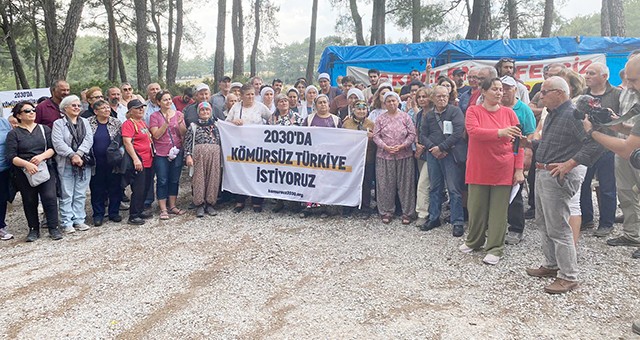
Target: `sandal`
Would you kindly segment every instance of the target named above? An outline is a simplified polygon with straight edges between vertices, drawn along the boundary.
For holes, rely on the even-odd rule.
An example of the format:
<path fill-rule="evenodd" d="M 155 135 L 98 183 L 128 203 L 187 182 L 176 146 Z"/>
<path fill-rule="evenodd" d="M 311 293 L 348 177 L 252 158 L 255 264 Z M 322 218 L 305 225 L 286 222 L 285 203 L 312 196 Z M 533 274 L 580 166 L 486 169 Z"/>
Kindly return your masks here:
<path fill-rule="evenodd" d="M 186 213 L 185 211 L 178 208 L 174 206 L 174 207 L 169 208 L 168 211 L 170 214 L 177 215 L 182 215 Z"/>
<path fill-rule="evenodd" d="M 407 216 L 402 216 L 402 222 L 400 222 L 404 225 L 407 225 L 411 223 L 411 218 Z"/>
<path fill-rule="evenodd" d="M 169 214 L 167 210 L 161 210 L 160 216 L 160 220 L 166 220 L 170 219 L 170 218 Z"/>
<path fill-rule="evenodd" d="M 381 219 L 384 224 L 389 224 L 391 221 L 391 216 L 387 215 L 383 215 L 382 214 Z"/>

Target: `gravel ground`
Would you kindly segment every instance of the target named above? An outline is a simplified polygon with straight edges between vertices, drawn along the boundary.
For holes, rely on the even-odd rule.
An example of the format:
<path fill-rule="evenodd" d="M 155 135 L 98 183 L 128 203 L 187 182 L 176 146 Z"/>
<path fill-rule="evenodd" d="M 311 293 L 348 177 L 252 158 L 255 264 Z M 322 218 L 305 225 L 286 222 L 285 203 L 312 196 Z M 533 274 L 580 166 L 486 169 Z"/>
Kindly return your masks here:
<path fill-rule="evenodd" d="M 25 243 L 26 229 L 21 207 L 14 208 L 7 216 L 16 239 L 0 243 L 2 262 L 0 270 L 0 335 L 5 338 L 43 339 L 48 338 L 163 338 L 342 338 L 501 339 L 632 339 L 631 321 L 640 319 L 638 273 L 639 260 L 630 259 L 632 248 L 607 246 L 602 240 L 587 233 L 580 238 L 579 262 L 583 284 L 579 290 L 560 296 L 547 295 L 542 288 L 552 280 L 527 277 L 524 268 L 538 266 L 542 257 L 537 229 L 528 221 L 524 242 L 516 246 L 507 246 L 505 258 L 495 267 L 482 264 L 483 254 L 464 255 L 457 250 L 463 239 L 452 237 L 450 224 L 426 233 L 396 221 L 384 226 L 378 219 L 299 217 L 285 213 L 254 213 L 249 209 L 235 215 L 226 204 L 215 217 L 195 218 L 192 212 L 163 223 L 155 218 L 142 227 L 110 223 L 51 242 L 46 236 L 34 243 Z M 180 198 L 185 207 L 188 199 Z M 617 224 L 614 234 L 621 232 Z"/>

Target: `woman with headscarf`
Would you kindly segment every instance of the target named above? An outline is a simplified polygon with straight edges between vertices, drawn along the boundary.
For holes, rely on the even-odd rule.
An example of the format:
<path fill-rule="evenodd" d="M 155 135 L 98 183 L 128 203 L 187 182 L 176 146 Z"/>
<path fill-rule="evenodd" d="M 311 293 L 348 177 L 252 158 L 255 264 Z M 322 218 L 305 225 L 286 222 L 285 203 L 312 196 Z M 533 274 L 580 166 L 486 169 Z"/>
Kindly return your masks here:
<path fill-rule="evenodd" d="M 386 107 L 384 104 L 383 97 L 388 93 L 393 91 L 393 86 L 389 83 L 382 83 L 372 97 L 372 101 L 371 110 L 368 118 L 375 123 L 377 118 L 386 111 Z"/>
<path fill-rule="evenodd" d="M 262 103 L 272 112 L 276 109 L 274 101 L 274 97 L 275 93 L 273 88 L 267 85 L 264 85 L 260 92 L 260 95 L 262 99 Z"/>
<path fill-rule="evenodd" d="M 364 95 L 362 91 L 354 87 L 350 89 L 347 93 L 347 99 L 349 104 L 338 112 L 339 117 L 343 120 L 352 115 L 355 108 L 354 105 L 359 100 L 364 100 Z M 368 113 L 368 106 L 367 108 L 367 115 Z"/>
<path fill-rule="evenodd" d="M 503 255 L 505 235 L 507 228 L 507 214 L 511 189 L 513 185 L 524 181 L 523 166 L 523 149 L 514 155 L 512 142 L 514 138 L 521 138 L 521 130 L 517 127 L 519 121 L 514 111 L 510 107 L 500 106 L 503 93 L 502 84 L 499 78 L 485 79 L 481 85 L 481 92 L 484 99 L 481 105 L 474 105 L 469 107 L 466 114 L 466 128 L 468 135 L 468 153 L 466 175 L 466 180 L 469 185 L 468 194 L 469 227 L 466 241 L 458 248 L 466 254 L 484 247 L 486 254 L 482 262 L 492 265 L 497 264 Z"/>
<path fill-rule="evenodd" d="M 214 121 L 211 117 L 212 108 L 208 102 L 203 102 L 198 105 L 198 118 L 197 122 L 191 123 L 185 136 L 185 148 L 186 162 L 187 166 L 193 168 L 192 184 L 193 202 L 196 207 L 196 217 L 204 217 L 205 212 L 212 216 L 216 215 L 214 207 L 217 201 L 221 179 L 220 136 Z"/>
<path fill-rule="evenodd" d="M 315 101 L 318 96 L 318 89 L 313 85 L 309 85 L 305 90 L 305 103 L 302 108 L 306 108 L 307 114 L 308 115 L 309 115 L 315 111 Z"/>
<path fill-rule="evenodd" d="M 264 104 L 255 100 L 255 90 L 252 85 L 249 83 L 241 86 L 241 101 L 237 103 L 230 109 L 226 120 L 238 126 L 247 125 L 259 125 L 268 124 L 271 117 L 272 113 Z M 247 196 L 235 194 L 236 204 L 233 211 L 237 213 L 241 212 L 244 209 Z M 254 212 L 262 212 L 264 199 L 260 197 L 251 197 Z"/>
<path fill-rule="evenodd" d="M 300 117 L 305 118 L 308 114 L 307 110 L 303 106 L 302 102 L 300 100 L 300 96 L 298 91 L 296 88 L 292 87 L 287 92 L 287 96 L 289 100 L 289 105 L 290 109 L 297 113 Z"/>
<path fill-rule="evenodd" d="M 362 199 L 361 203 L 362 207 L 361 212 L 367 216 L 370 214 L 371 192 L 371 187 L 375 177 L 376 146 L 373 140 L 373 132 L 375 127 L 373 122 L 367 118 L 368 112 L 369 111 L 367 103 L 362 95 L 362 98 L 355 101 L 352 106 L 352 111 L 350 115 L 346 117 L 343 123 L 343 128 L 362 131 L 367 131 L 368 143 L 366 151 L 366 155 L 365 168 L 362 187 Z M 354 89 L 349 90 L 349 99 L 351 99 L 351 94 Z"/>
<path fill-rule="evenodd" d="M 390 223 L 396 208 L 395 203 L 396 193 L 399 197 L 403 214 L 402 219 L 403 224 L 411 224 L 411 217 L 415 210 L 415 170 L 413 158 L 413 152 L 411 148 L 416 138 L 415 127 L 410 117 L 398 108 L 400 97 L 394 90 L 386 93 L 382 99 L 387 111 L 380 115 L 376 121 L 373 135 L 373 139 L 377 146 L 376 171 L 376 198 L 380 215 L 383 223 Z"/>
<path fill-rule="evenodd" d="M 58 207 L 56 193 L 56 181 L 55 170 L 49 161 L 55 154 L 51 140 L 51 130 L 48 126 L 35 123 L 36 112 L 34 105 L 26 101 L 21 101 L 12 108 L 12 115 L 18 120 L 18 126 L 7 133 L 5 154 L 8 161 L 11 162 L 16 188 L 21 194 L 24 213 L 30 230 L 25 241 L 30 242 L 36 241 L 40 236 L 40 224 L 38 216 L 38 203 L 42 202 L 50 237 L 54 240 L 63 239 L 58 227 Z M 50 174 L 50 178 L 37 186 L 31 186 L 27 178 L 26 172 L 32 175 L 39 171 L 38 166 L 44 161 Z"/>
<path fill-rule="evenodd" d="M 93 132 L 87 119 L 80 117 L 81 101 L 76 95 L 64 97 L 60 104 L 60 108 L 64 116 L 54 122 L 52 130 L 52 141 L 56 154 L 57 167 L 61 190 L 60 203 L 60 210 L 62 230 L 68 233 L 88 230 L 89 226 L 85 224 L 86 213 L 85 208 L 86 194 L 91 178 L 91 165 L 95 160 L 91 151 L 93 143 Z"/>
<path fill-rule="evenodd" d="M 108 198 L 108 212 L 109 220 L 116 222 L 120 222 L 122 218 L 119 213 L 120 204 L 122 199 L 121 174 L 114 172 L 114 165 L 107 162 L 107 149 L 111 143 L 115 138 L 119 138 L 122 124 L 118 119 L 111 116 L 111 110 L 108 102 L 100 100 L 93 103 L 93 109 L 96 114 L 88 119 L 93 135 L 93 143 L 92 148 L 95 159 L 94 173 L 90 180 L 91 202 L 93 213 L 93 220 L 94 226 L 102 226 L 105 213 L 105 202 Z"/>

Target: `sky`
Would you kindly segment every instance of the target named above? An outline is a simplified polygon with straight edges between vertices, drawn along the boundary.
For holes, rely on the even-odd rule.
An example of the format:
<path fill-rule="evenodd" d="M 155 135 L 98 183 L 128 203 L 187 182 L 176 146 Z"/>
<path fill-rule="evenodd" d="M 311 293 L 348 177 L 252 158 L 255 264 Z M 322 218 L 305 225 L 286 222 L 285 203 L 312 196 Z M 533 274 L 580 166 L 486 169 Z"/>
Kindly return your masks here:
<path fill-rule="evenodd" d="M 270 0 L 281 7 L 277 15 L 278 28 L 277 37 L 278 41 L 289 43 L 297 41 L 302 41 L 309 36 L 312 0 Z M 194 19 L 204 35 L 202 42 L 198 47 L 187 47 L 185 56 L 189 57 L 197 53 L 211 54 L 215 51 L 217 16 L 217 7 L 215 2 L 209 1 L 207 6 L 199 6 L 187 16 Z M 328 0 L 319 1 L 318 12 L 317 38 L 335 35 L 335 25 L 336 19 L 340 13 L 348 13 L 348 8 L 334 8 Z M 566 18 L 572 18 L 581 15 L 591 14 L 600 10 L 602 0 L 565 0 L 563 5 L 558 5 L 560 1 L 556 1 L 556 10 Z M 388 21 L 385 29 L 387 38 L 396 41 L 402 39 L 411 40 L 411 31 L 401 31 Z M 228 57 L 233 54 L 233 46 L 230 25 L 231 0 L 227 0 L 227 20 L 225 44 L 225 50 Z M 362 17 L 365 33 L 370 29 L 371 17 L 371 4 L 360 4 L 358 9 Z M 245 54 L 250 53 L 248 45 L 245 49 Z M 243 8 L 245 15 L 251 8 Z M 254 30 L 251 25 L 247 30 Z M 459 6 L 460 10 L 463 11 L 463 6 Z"/>

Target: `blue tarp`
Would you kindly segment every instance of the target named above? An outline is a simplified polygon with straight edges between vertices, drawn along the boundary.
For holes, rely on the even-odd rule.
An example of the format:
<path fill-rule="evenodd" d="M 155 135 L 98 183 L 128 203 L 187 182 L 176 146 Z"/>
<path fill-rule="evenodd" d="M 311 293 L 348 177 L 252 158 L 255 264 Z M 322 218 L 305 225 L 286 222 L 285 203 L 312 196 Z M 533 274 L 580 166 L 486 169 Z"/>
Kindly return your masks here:
<path fill-rule="evenodd" d="M 427 57 L 433 59 L 434 66 L 458 61 L 474 59 L 498 59 L 502 57 L 509 57 L 519 60 L 539 60 L 574 55 L 602 53 L 607 55 L 607 63 L 611 72 L 610 82 L 614 84 L 619 84 L 618 72 L 623 68 L 628 54 L 635 49 L 640 49 L 640 38 L 612 37 L 580 37 L 563 37 L 520 39 L 488 40 L 461 40 L 446 42 L 432 42 L 405 44 L 393 44 L 369 46 L 329 46 L 323 52 L 318 69 L 319 73 L 325 72 L 329 73 L 334 84 L 337 76 L 346 75 L 346 66 L 352 66 L 381 69 L 388 72 L 401 73 L 408 73 L 413 69 L 424 70 Z"/>

